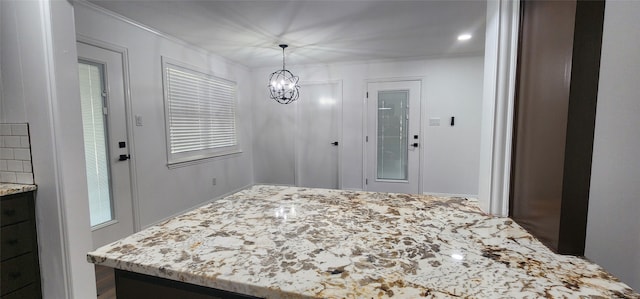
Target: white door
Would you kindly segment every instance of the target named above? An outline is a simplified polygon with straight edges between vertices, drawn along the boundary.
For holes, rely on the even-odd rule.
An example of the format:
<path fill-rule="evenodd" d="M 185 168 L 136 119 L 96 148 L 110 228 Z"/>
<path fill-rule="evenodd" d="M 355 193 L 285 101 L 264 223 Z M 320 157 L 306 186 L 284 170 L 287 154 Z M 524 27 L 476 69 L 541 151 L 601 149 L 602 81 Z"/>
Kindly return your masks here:
<path fill-rule="evenodd" d="M 372 191 L 406 193 L 415 194 L 419 193 L 420 147 L 420 98 L 421 86 L 420 81 L 399 81 L 397 82 L 381 82 L 368 84 L 367 110 L 366 163 L 365 182 L 366 190 Z"/>
<path fill-rule="evenodd" d="M 85 151 L 86 169 L 90 208 L 90 216 L 93 234 L 93 243 L 96 248 L 134 233 L 133 221 L 131 179 L 130 178 L 129 143 L 127 139 L 127 121 L 125 105 L 125 93 L 123 75 L 123 58 L 121 53 L 78 42 L 78 65 Z"/>
<path fill-rule="evenodd" d="M 336 82 L 329 83 L 303 84 L 301 88 L 300 98 L 295 102 L 297 106 L 296 163 L 296 186 L 336 189 L 340 188 L 339 179 L 339 159 L 341 119 L 340 115 L 342 99 L 341 83 Z"/>

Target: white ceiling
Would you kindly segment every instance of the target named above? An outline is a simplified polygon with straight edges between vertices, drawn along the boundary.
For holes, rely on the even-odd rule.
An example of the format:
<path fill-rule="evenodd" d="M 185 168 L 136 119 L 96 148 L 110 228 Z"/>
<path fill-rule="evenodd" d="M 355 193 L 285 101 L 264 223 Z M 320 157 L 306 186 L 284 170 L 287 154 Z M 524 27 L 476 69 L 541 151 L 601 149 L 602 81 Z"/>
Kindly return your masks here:
<path fill-rule="evenodd" d="M 277 44 L 288 43 L 287 64 L 325 63 L 346 61 L 383 60 L 466 55 L 482 53 L 484 48 L 485 17 L 486 5 L 485 0 L 465 1 L 418 1 L 386 0 L 316 1 L 310 0 L 278 1 L 264 0 L 209 1 L 179 0 L 163 1 L 139 0 L 131 1 L 109 0 L 89 0 L 93 3 L 153 28 L 250 67 L 273 66 L 281 63 L 281 51 Z M 471 40 L 464 42 L 457 41 L 457 35 L 468 32 L 474 36 Z"/>

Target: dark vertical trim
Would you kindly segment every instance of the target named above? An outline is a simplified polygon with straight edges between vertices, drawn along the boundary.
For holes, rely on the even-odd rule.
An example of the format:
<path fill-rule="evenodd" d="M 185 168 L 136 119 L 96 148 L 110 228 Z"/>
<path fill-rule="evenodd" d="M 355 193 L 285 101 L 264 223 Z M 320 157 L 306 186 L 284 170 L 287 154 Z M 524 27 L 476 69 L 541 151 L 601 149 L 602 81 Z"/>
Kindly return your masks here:
<path fill-rule="evenodd" d="M 592 158 L 600 64 L 605 0 L 577 1 L 572 64 L 566 144 L 565 151 L 561 213 L 558 252 L 563 254 L 584 255 Z"/>
<path fill-rule="evenodd" d="M 515 115 L 512 171 L 510 217 L 553 251 L 557 251 L 560 225 L 566 136 L 570 88 L 570 67 L 572 60 L 576 5 L 576 0 L 562 1 L 522 1 L 522 12 L 518 58 Z"/>
<path fill-rule="evenodd" d="M 519 115 L 519 110 L 520 94 L 521 74 L 522 48 L 524 21 L 526 1 L 521 1 L 519 11 L 519 30 L 517 50 L 516 72 L 514 98 L 514 109 L 513 114 L 512 129 L 511 159 L 510 164 L 510 172 L 509 197 L 508 217 L 513 217 L 514 213 L 513 209 L 514 205 L 514 192 L 515 172 L 516 158 L 517 153 L 516 148 L 518 137 L 518 130 L 517 130 Z"/>

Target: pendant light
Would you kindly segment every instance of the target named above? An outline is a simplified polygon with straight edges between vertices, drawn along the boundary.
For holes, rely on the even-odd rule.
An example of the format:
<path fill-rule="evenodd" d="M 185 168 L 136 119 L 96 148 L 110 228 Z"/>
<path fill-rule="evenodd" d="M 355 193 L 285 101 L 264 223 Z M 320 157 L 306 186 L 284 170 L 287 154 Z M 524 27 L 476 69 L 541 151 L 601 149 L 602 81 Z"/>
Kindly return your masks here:
<path fill-rule="evenodd" d="M 299 86 L 298 84 L 299 78 L 293 75 L 290 71 L 285 68 L 285 59 L 284 50 L 289 46 L 285 44 L 280 44 L 279 47 L 282 48 L 283 62 L 282 69 L 272 73 L 269 79 L 270 98 L 281 104 L 288 104 L 293 102 L 299 98 Z"/>

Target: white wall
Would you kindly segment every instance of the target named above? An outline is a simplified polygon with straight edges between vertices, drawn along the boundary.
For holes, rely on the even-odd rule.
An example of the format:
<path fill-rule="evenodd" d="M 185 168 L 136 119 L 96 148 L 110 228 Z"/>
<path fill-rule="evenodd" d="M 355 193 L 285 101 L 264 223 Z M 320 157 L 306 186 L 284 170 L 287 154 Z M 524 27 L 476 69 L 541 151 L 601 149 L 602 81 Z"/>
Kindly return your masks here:
<path fill-rule="evenodd" d="M 143 115 L 144 127 L 134 127 L 135 150 L 132 154 L 137 163 L 136 175 L 140 208 L 140 225 L 145 226 L 221 195 L 252 184 L 252 165 L 250 85 L 250 73 L 246 68 L 231 63 L 221 58 L 158 35 L 86 7 L 76 1 L 77 23 L 74 23 L 74 7 L 67 1 L 34 1 L 0 1 L 0 66 L 2 85 L 2 100 L 0 104 L 0 122 L 26 122 L 30 124 L 35 181 L 38 186 L 36 205 L 39 249 L 44 298 L 95 298 L 95 282 L 93 268 L 86 260 L 86 254 L 92 247 L 84 166 L 79 92 L 77 74 L 76 29 L 85 36 L 129 48 L 131 74 L 131 94 L 133 113 Z M 198 165 L 169 170 L 166 166 L 164 119 L 160 65 L 160 55 L 166 55 L 178 60 L 212 70 L 214 74 L 237 81 L 240 117 L 240 142 L 244 153 Z M 211 186 L 211 177 L 217 177 L 217 186 Z"/>
<path fill-rule="evenodd" d="M 585 256 L 611 272 L 636 290 L 640 290 L 640 159 L 639 150 L 640 146 L 640 62 L 637 51 L 640 47 L 640 24 L 637 19 L 640 14 L 640 2 L 630 1 L 607 1 L 605 11 L 601 66 L 597 108 L 591 183 L 587 228 Z"/>
<path fill-rule="evenodd" d="M 0 121 L 2 120 L 3 116 L 2 108 L 3 104 L 3 92 L 4 94 L 3 88 L 2 69 L 3 47 L 4 39 L 2 38 L 5 34 L 1 32 L 3 32 L 1 28 L 0 29 Z M 9 16 L 5 16 L 4 10 L 4 5 L 0 4 L 0 25 L 3 25 L 7 22 L 2 20 L 5 19 Z M 6 27 L 7 26 L 2 26 L 2 28 Z"/>
<path fill-rule="evenodd" d="M 362 189 L 363 125 L 366 79 L 408 78 L 423 78 L 422 109 L 423 126 L 420 139 L 424 153 L 422 178 L 423 192 L 474 195 L 478 194 L 478 178 L 483 66 L 483 56 L 396 62 L 364 63 L 346 63 L 323 65 L 289 66 L 290 70 L 304 81 L 343 80 L 343 96 L 342 161 L 341 170 L 344 189 Z M 267 83 L 268 75 L 278 67 L 253 69 L 254 93 L 254 166 L 256 183 L 294 184 L 293 143 L 294 105 L 281 105 L 268 98 Z M 441 117 L 441 127 L 427 127 L 429 117 Z M 450 116 L 455 116 L 455 127 L 448 126 Z"/>
<path fill-rule="evenodd" d="M 183 43 L 172 38 L 153 33 L 110 13 L 83 2 L 77 2 L 75 14 L 77 34 L 112 44 L 128 49 L 129 59 L 131 102 L 133 114 L 143 116 L 143 126 L 135 126 L 133 145 L 135 149 L 132 154 L 136 167 L 137 194 L 139 205 L 139 220 L 142 228 L 172 215 L 189 209 L 206 201 L 252 184 L 253 180 L 252 145 L 250 72 L 246 67 L 232 63 L 220 57 Z M 238 83 L 239 141 L 243 153 L 215 159 L 205 163 L 168 170 L 166 152 L 164 106 L 161 71 L 161 56 L 166 56 L 185 63 L 209 70 L 216 75 Z M 212 186 L 212 180 L 215 176 L 218 185 Z"/>
<path fill-rule="evenodd" d="M 92 267 L 86 261 L 86 252 L 91 249 L 86 182 L 84 175 L 84 161 L 77 73 L 73 8 L 68 1 L 0 1 L 1 10 L 0 37 L 2 41 L 1 66 L 3 85 L 2 113 L 0 120 L 4 122 L 26 122 L 30 123 L 33 169 L 37 185 L 36 210 L 41 276 L 44 298 L 95 298 L 95 281 Z"/>

